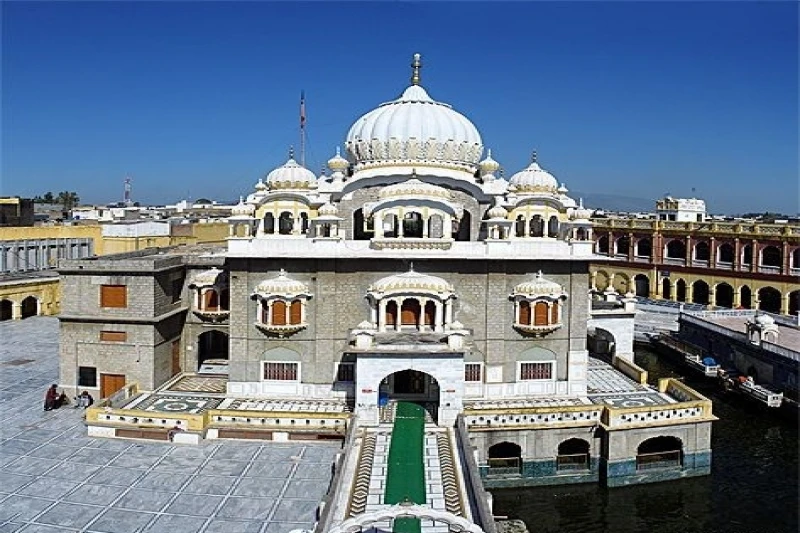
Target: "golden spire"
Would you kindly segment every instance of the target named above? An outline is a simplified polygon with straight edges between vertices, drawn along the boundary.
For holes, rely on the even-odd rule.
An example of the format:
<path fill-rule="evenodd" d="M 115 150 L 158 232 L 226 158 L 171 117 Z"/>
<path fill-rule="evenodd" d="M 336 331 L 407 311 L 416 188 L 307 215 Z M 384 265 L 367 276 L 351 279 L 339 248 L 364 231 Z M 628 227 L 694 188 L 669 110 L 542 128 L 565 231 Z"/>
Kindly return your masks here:
<path fill-rule="evenodd" d="M 410 80 L 412 85 L 420 85 L 420 71 L 422 66 L 421 56 L 418 52 L 413 55 L 412 68 L 412 76 Z"/>

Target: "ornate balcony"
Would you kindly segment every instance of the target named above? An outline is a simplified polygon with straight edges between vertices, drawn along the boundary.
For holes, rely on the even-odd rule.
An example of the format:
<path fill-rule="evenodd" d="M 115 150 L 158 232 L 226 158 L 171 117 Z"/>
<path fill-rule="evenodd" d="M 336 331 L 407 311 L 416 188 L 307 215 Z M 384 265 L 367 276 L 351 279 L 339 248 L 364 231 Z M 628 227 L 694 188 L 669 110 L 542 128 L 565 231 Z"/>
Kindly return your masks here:
<path fill-rule="evenodd" d="M 215 310 L 208 309 L 206 310 L 194 309 L 193 312 L 197 317 L 205 321 L 217 323 L 227 321 L 230 315 L 230 311 L 228 310 L 217 309 Z"/>
<path fill-rule="evenodd" d="M 269 324 L 257 321 L 254 324 L 256 328 L 265 333 L 281 337 L 286 337 L 304 329 L 307 327 L 307 323 L 275 325 L 277 324 Z"/>

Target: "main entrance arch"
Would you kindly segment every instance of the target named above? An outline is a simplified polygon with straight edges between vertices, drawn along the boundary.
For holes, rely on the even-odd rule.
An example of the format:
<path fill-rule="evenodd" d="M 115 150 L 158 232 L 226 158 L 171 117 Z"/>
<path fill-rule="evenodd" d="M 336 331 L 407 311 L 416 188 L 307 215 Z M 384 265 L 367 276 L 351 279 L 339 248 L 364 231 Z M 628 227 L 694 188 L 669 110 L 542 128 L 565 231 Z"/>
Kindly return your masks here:
<path fill-rule="evenodd" d="M 356 371 L 356 387 L 355 410 L 361 425 L 378 425 L 380 421 L 380 404 L 393 399 L 400 399 L 419 402 L 431 408 L 432 417 L 441 425 L 452 425 L 461 411 L 464 387 L 464 372 L 463 353 L 438 353 L 429 357 L 419 353 L 386 353 L 377 351 L 357 354 Z"/>

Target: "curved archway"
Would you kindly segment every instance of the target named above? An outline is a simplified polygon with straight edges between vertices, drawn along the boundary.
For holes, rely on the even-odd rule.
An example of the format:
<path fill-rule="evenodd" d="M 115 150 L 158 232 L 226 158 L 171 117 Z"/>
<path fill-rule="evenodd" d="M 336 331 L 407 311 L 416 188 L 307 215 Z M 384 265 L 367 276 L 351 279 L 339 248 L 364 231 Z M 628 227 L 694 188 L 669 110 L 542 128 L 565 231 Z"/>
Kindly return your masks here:
<path fill-rule="evenodd" d="M 717 250 L 717 263 L 726 263 L 731 264 L 734 262 L 735 254 L 734 246 L 729 243 L 722 243 Z"/>
<path fill-rule="evenodd" d="M 666 253 L 664 257 L 672 259 L 686 259 L 686 246 L 684 241 L 679 239 L 673 239 L 666 244 L 665 249 Z"/>
<path fill-rule="evenodd" d="M 790 260 L 790 268 L 796 269 L 800 269 L 800 248 L 796 248 L 791 251 Z"/>
<path fill-rule="evenodd" d="M 753 261 L 753 249 L 751 244 L 747 244 L 742 247 L 741 254 L 741 263 L 745 265 L 751 265 Z"/>
<path fill-rule="evenodd" d="M 553 238 L 557 238 L 559 234 L 559 222 L 557 216 L 551 216 L 549 219 L 547 228 L 548 232 L 548 237 Z"/>
<path fill-rule="evenodd" d="M 403 236 L 407 238 L 422 238 L 424 224 L 421 213 L 415 212 L 408 212 L 404 214 L 402 222 L 403 230 Z"/>
<path fill-rule="evenodd" d="M 590 444 L 586 440 L 575 438 L 571 438 L 559 444 L 556 465 L 557 471 L 584 470 L 589 468 L 590 464 Z"/>
<path fill-rule="evenodd" d="M 463 213 L 456 229 L 454 232 L 453 238 L 457 241 L 471 241 L 471 213 L 465 209 Z"/>
<path fill-rule="evenodd" d="M 9 300 L 5 299 L 0 301 L 0 321 L 11 320 L 13 317 L 13 302 Z"/>
<path fill-rule="evenodd" d="M 280 215 L 278 219 L 278 233 L 282 235 L 289 235 L 293 232 L 294 226 L 294 220 L 291 213 L 287 211 L 283 211 Z"/>
<path fill-rule="evenodd" d="M 721 307 L 732 308 L 734 299 L 734 291 L 732 286 L 726 283 L 720 283 L 716 285 L 714 299 L 714 305 Z"/>
<path fill-rule="evenodd" d="M 694 259 L 700 261 L 709 261 L 711 253 L 710 252 L 710 247 L 708 241 L 700 241 L 695 245 L 694 252 Z"/>
<path fill-rule="evenodd" d="M 663 278 L 661 283 L 662 287 L 662 298 L 668 300 L 672 300 L 672 286 L 671 282 L 669 278 Z"/>
<path fill-rule="evenodd" d="M 594 279 L 595 289 L 602 291 L 609 287 L 609 274 L 602 270 L 598 270 L 595 274 Z"/>
<path fill-rule="evenodd" d="M 22 300 L 21 305 L 21 318 L 23 319 L 39 315 L 39 302 L 37 298 L 33 296 L 28 296 Z"/>
<path fill-rule="evenodd" d="M 488 476 L 515 476 L 521 474 L 522 466 L 522 451 L 520 446 L 511 442 L 505 441 L 492 445 L 487 452 Z"/>
<path fill-rule="evenodd" d="M 229 357 L 229 338 L 226 333 L 216 330 L 210 330 L 199 335 L 197 339 L 198 351 L 198 368 L 204 364 L 227 365 L 227 361 Z"/>
<path fill-rule="evenodd" d="M 643 274 L 638 274 L 634 277 L 635 295 L 641 297 L 648 298 L 650 294 L 650 282 L 649 277 Z"/>
<path fill-rule="evenodd" d="M 796 317 L 800 309 L 800 290 L 792 291 L 788 296 L 788 310 L 789 314 Z"/>
<path fill-rule="evenodd" d="M 617 272 L 615 275 L 613 281 L 613 286 L 616 291 L 620 294 L 625 294 L 633 289 L 632 284 L 630 280 L 626 274 Z"/>
<path fill-rule="evenodd" d="M 609 255 L 609 239 L 608 235 L 602 235 L 597 239 L 596 246 L 596 251 L 598 254 Z"/>
<path fill-rule="evenodd" d="M 417 403 L 429 413 L 434 422 L 437 422 L 440 397 L 440 389 L 438 381 L 434 376 L 421 371 L 410 369 L 404 369 L 387 375 L 381 380 L 378 393 L 379 406 L 384 407 L 392 400 L 400 400 Z"/>
<path fill-rule="evenodd" d="M 758 309 L 769 312 L 778 314 L 781 310 L 781 293 L 776 289 L 772 287 L 764 287 L 758 290 L 758 300 L 759 302 Z"/>
<path fill-rule="evenodd" d="M 686 302 L 686 283 L 683 279 L 679 279 L 676 283 L 675 288 L 676 295 L 675 296 L 676 300 L 680 302 Z"/>
<path fill-rule="evenodd" d="M 746 285 L 741 288 L 740 301 L 740 307 L 746 309 L 752 309 L 752 290 Z"/>
<path fill-rule="evenodd" d="M 667 436 L 660 436 L 645 440 L 637 447 L 636 466 L 636 470 L 647 470 L 661 468 L 681 467 L 683 463 L 683 449 L 681 440 L 675 437 Z"/>
<path fill-rule="evenodd" d="M 692 285 L 692 303 L 706 305 L 710 305 L 710 290 L 709 286 L 705 281 L 701 280 L 696 280 Z"/>
<path fill-rule="evenodd" d="M 770 245 L 763 248 L 761 252 L 761 257 L 760 266 L 775 267 L 780 268 L 782 265 L 783 256 L 781 250 L 776 246 Z"/>
<path fill-rule="evenodd" d="M 615 240 L 615 255 L 628 255 L 630 248 L 630 238 L 626 235 L 624 235 Z"/>
<path fill-rule="evenodd" d="M 639 239 L 636 244 L 635 255 L 639 257 L 652 257 L 652 240 L 648 237 L 644 237 Z"/>

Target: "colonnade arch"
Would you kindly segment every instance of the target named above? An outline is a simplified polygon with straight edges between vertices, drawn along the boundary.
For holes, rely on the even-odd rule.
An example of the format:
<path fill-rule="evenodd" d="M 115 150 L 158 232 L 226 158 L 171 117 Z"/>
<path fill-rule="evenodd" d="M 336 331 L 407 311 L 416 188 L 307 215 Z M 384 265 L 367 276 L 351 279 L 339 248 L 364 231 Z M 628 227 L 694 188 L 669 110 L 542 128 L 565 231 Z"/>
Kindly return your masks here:
<path fill-rule="evenodd" d="M 21 318 L 27 318 L 39 315 L 39 301 L 36 297 L 32 296 L 28 296 L 22 300 L 21 305 Z"/>
<path fill-rule="evenodd" d="M 0 321 L 11 320 L 13 317 L 13 301 L 5 299 L 0 301 Z"/>
<path fill-rule="evenodd" d="M 732 308 L 734 307 L 734 289 L 730 284 L 722 282 L 716 285 L 714 293 L 714 305 L 721 307 Z"/>

